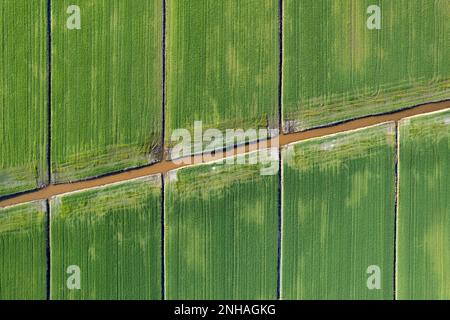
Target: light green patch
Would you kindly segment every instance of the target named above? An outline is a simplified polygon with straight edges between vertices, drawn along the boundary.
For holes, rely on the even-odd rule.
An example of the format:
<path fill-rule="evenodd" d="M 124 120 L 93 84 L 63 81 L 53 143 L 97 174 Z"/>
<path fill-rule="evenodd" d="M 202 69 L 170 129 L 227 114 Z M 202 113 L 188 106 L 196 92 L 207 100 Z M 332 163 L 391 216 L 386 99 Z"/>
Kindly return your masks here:
<path fill-rule="evenodd" d="M 263 173 L 274 166 L 278 167 L 278 159 L 271 158 L 268 150 L 262 150 L 262 151 L 231 157 L 204 165 L 193 166 L 182 169 L 169 172 L 169 181 L 173 181 L 173 189 L 184 197 L 200 197 L 208 199 L 213 194 L 218 197 L 223 197 L 223 188 L 234 183 L 254 182 L 256 183 L 260 180 L 264 179 Z M 204 189 L 202 186 L 208 186 Z"/>
<path fill-rule="evenodd" d="M 11 168 L 3 169 L 5 170 L 0 169 L 0 195 L 5 195 L 17 193 L 26 190 L 31 190 L 40 187 L 44 186 L 46 179 L 46 172 L 38 172 L 37 167 L 31 163 L 30 164 L 23 166 Z"/>
<path fill-rule="evenodd" d="M 426 251 L 426 255 L 430 261 L 431 269 L 430 277 L 433 278 L 432 283 L 440 284 L 437 293 L 442 299 L 450 299 L 450 285 L 444 285 L 450 283 L 450 275 L 448 271 L 448 264 L 444 262 L 446 258 L 447 262 L 450 258 L 443 257 L 442 254 L 446 255 L 450 250 L 450 238 L 447 233 L 448 229 L 444 226 L 439 224 L 439 225 L 430 226 L 426 231 L 422 242 L 425 244 L 424 250 Z"/>
<path fill-rule="evenodd" d="M 352 208 L 360 205 L 362 201 L 366 201 L 369 195 L 369 190 L 370 188 L 369 183 L 371 175 L 377 175 L 377 173 L 369 172 L 367 168 L 356 172 L 351 175 L 351 183 L 349 188 L 351 192 L 345 199 L 345 204 L 348 208 Z"/>
<path fill-rule="evenodd" d="M 99 153 L 98 150 L 77 153 L 70 156 L 65 163 L 60 163 L 53 171 L 52 181 L 60 183 L 86 179 L 93 171 L 98 176 L 109 173 L 141 166 L 155 162 L 158 157 L 161 150 L 153 143 L 153 149 L 149 150 L 144 146 L 136 146 L 131 144 L 128 146 L 116 146 L 108 147 Z M 106 150 L 106 153 L 102 152 Z"/>
<path fill-rule="evenodd" d="M 357 13 L 366 11 L 367 7 L 360 1 L 334 1 L 329 3 L 332 6 L 331 11 L 334 15 L 341 18 L 333 20 L 335 29 L 342 30 L 341 36 L 333 39 L 332 52 L 332 57 L 340 57 L 342 58 L 336 66 L 341 74 L 347 73 L 351 70 L 358 74 L 364 72 L 363 68 L 366 64 L 366 60 L 373 57 L 370 51 L 371 43 L 370 31 L 366 27 L 366 16 Z"/>
<path fill-rule="evenodd" d="M 343 133 L 339 133 L 324 137 L 311 139 L 301 142 L 301 148 L 290 146 L 284 149 L 285 163 L 291 167 L 303 170 L 309 170 L 314 167 L 326 169 L 325 167 L 333 167 L 337 170 L 343 166 L 347 160 L 361 157 L 374 151 L 387 144 L 390 146 L 395 146 L 395 127 L 394 123 L 389 123 Z"/>

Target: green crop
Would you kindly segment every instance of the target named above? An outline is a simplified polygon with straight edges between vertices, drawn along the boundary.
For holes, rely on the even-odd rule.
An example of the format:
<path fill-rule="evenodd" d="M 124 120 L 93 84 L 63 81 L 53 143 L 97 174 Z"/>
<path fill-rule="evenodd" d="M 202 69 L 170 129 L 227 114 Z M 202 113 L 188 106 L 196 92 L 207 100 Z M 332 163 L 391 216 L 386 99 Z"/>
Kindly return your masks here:
<path fill-rule="evenodd" d="M 47 128 L 48 124 L 47 103 L 48 76 L 47 71 L 47 18 L 46 1 L 13 0 L 15 1 L 0 1 L 0 33 L 2 37 L 0 48 L 0 197 L 6 195 L 29 190 L 44 186 L 48 181 L 47 160 Z"/>
<path fill-rule="evenodd" d="M 282 151 L 283 166 L 282 183 L 283 189 L 281 294 L 281 299 L 393 299 L 395 173 L 395 128 L 393 122 L 363 129 L 310 140 L 291 145 Z M 373 274 L 375 267 L 379 267 L 379 287 L 372 287 L 377 283 L 369 279 Z M 368 279 L 370 284 L 372 289 L 368 288 Z"/>
<path fill-rule="evenodd" d="M 165 277 L 166 298 L 171 299 L 276 299 L 277 282 L 278 196 L 278 175 L 260 175 L 263 164 L 246 164 L 234 164 L 212 163 L 189 167 L 168 173 L 165 188 L 165 254 L 166 264 Z M 258 154 L 254 153 L 246 157 L 247 160 Z"/>
<path fill-rule="evenodd" d="M 52 1 L 52 180 L 56 182 L 65 182 L 89 178 L 158 161 L 161 157 L 162 103 L 162 5 L 161 1 L 83 0 L 75 1 L 81 12 L 81 29 L 68 29 L 66 25 L 68 17 L 67 8 L 74 3 L 70 0 Z"/>
<path fill-rule="evenodd" d="M 450 193 L 450 110 L 405 119 L 400 122 L 399 132 L 400 142 L 400 157 L 399 175 L 400 179 L 398 225 L 398 263 L 397 280 L 398 286 L 397 295 L 398 299 L 450 299 Z"/>
<path fill-rule="evenodd" d="M 161 299 L 161 180 L 159 175 L 144 178 L 55 197 L 51 201 L 51 299 Z M 79 282 L 69 277 L 79 275 Z M 73 266 L 80 269 L 72 274 Z M 68 287 L 67 280 L 72 286 Z"/>
<path fill-rule="evenodd" d="M 24 300 L 28 299 L 35 300 L 44 300 L 47 296 L 47 258 L 46 249 L 47 245 L 46 236 L 46 207 L 44 202 L 33 202 L 6 208 L 0 209 L 0 300 L 10 299 Z"/>
<path fill-rule="evenodd" d="M 285 0 L 284 4 L 283 63 L 283 119 L 285 132 L 298 131 L 364 116 L 388 112 L 428 102 L 442 100 L 450 98 L 450 24 L 450 1 L 446 0 L 376 0 L 343 0 L 339 1 L 321 0 Z M 370 5 L 376 5 L 380 7 L 381 29 L 369 29 L 366 22 L 374 13 L 366 13 Z"/>
<path fill-rule="evenodd" d="M 278 69 L 279 61 L 278 38 L 278 0 L 231 0 L 227 1 L 207 0 L 182 1 L 168 0 L 167 81 L 166 145 L 172 148 L 175 142 L 170 138 L 176 129 L 188 129 L 193 140 L 198 141 L 194 136 L 194 121 L 201 121 L 203 130 L 214 128 L 223 132 L 227 129 L 239 129 L 278 128 Z"/>

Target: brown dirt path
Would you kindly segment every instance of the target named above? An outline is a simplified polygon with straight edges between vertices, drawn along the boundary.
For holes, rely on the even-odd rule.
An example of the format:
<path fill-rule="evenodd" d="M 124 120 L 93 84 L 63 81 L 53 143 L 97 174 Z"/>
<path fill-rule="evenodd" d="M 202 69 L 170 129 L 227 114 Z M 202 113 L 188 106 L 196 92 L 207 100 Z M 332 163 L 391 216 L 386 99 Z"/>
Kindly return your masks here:
<path fill-rule="evenodd" d="M 13 196 L 0 201 L 0 208 L 36 200 L 44 200 L 61 194 L 133 179 L 154 174 L 164 174 L 168 171 L 184 167 L 192 163 L 199 163 L 203 162 L 202 155 L 190 157 L 190 163 L 176 163 L 165 160 L 148 166 L 93 179 L 85 181 L 64 184 L 50 185 L 41 189 Z M 398 121 L 401 119 L 412 116 L 446 109 L 450 107 L 450 99 L 442 102 L 424 104 L 407 109 L 387 114 L 370 116 L 320 128 L 289 134 L 282 134 L 279 138 L 279 146 L 281 147 L 288 144 L 304 140 L 366 127 L 390 121 Z M 241 154 L 255 149 L 257 147 L 256 143 L 244 146 L 237 147 L 227 152 L 218 152 L 212 157 L 208 158 L 208 161 L 218 160 L 231 154 Z M 270 139 L 268 143 L 270 147 Z"/>

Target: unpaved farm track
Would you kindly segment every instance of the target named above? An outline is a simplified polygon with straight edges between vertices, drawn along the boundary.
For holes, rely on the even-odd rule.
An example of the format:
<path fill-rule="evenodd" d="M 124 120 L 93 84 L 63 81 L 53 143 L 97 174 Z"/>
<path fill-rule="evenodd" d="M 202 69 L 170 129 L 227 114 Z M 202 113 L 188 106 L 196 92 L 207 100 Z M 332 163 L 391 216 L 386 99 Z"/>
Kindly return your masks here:
<path fill-rule="evenodd" d="M 0 207 L 4 207 L 37 200 L 43 200 L 48 199 L 54 196 L 66 193 L 133 179 L 154 174 L 164 174 L 169 171 L 187 166 L 186 162 L 191 163 L 199 163 L 203 162 L 201 154 L 198 156 L 192 156 L 190 162 L 186 161 L 183 163 L 164 160 L 158 163 L 143 167 L 92 179 L 90 180 L 64 184 L 50 185 L 41 189 L 7 197 L 6 199 L 0 201 Z M 282 134 L 279 138 L 279 147 L 292 143 L 304 140 L 366 127 L 390 121 L 396 121 L 408 117 L 446 109 L 450 107 L 450 100 L 445 101 L 425 104 L 386 114 L 376 115 L 348 121 L 320 128 L 289 134 Z M 217 152 L 214 156 L 209 158 L 208 161 L 218 160 L 230 154 L 241 154 L 257 148 L 254 143 L 249 145 L 235 147 L 233 151 L 223 152 Z"/>

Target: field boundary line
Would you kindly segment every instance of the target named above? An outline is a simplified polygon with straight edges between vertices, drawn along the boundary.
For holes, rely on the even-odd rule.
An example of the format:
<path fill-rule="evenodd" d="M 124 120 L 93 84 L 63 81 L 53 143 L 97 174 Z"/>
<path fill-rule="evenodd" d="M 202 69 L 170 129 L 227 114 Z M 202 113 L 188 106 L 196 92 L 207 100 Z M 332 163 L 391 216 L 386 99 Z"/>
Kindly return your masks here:
<path fill-rule="evenodd" d="M 46 268 L 47 266 L 46 275 L 46 299 L 49 300 L 51 299 L 51 245 L 50 241 L 51 241 L 50 237 L 51 219 L 51 212 L 50 203 L 49 199 L 45 199 L 45 206 L 46 210 L 45 215 L 45 221 L 46 243 Z"/>
<path fill-rule="evenodd" d="M 162 102 L 162 130 L 161 137 L 162 141 L 161 142 L 162 156 L 164 159 L 165 147 L 165 136 L 166 130 L 165 126 L 166 126 L 165 122 L 166 118 L 166 71 L 167 73 L 166 66 L 166 50 L 167 42 L 166 44 L 167 21 L 167 0 L 162 0 L 162 57 L 161 55 L 162 61 Z"/>
<path fill-rule="evenodd" d="M 161 222 L 161 300 L 165 301 L 165 290 L 166 286 L 165 279 L 165 178 L 164 174 L 161 174 L 161 218 L 160 216 Z"/>
<path fill-rule="evenodd" d="M 165 138 L 166 126 L 165 122 L 166 118 L 166 51 L 167 42 L 166 44 L 167 22 L 167 0 L 162 0 L 162 60 L 162 139 L 161 143 L 162 149 L 162 156 L 164 161 L 165 153 Z M 161 173 L 161 218 L 160 216 L 161 222 L 161 300 L 165 301 L 165 178 L 164 173 Z"/>
<path fill-rule="evenodd" d="M 395 137 L 395 194 L 394 227 L 394 259 L 393 264 L 394 262 L 393 268 L 394 266 L 393 275 L 393 300 L 397 300 L 397 283 L 398 261 L 398 214 L 399 208 L 400 174 L 400 130 L 400 125 L 397 121 L 395 129 L 396 130 Z"/>
<path fill-rule="evenodd" d="M 57 195 L 66 193 L 133 179 L 156 174 L 163 174 L 169 171 L 188 166 L 192 164 L 199 164 L 203 162 L 203 156 L 200 154 L 185 158 L 190 160 L 190 164 L 182 163 L 182 164 L 164 159 L 160 162 L 151 164 L 147 166 L 116 173 L 112 173 L 105 176 L 83 181 L 61 184 L 50 184 L 44 188 L 5 197 L 0 202 L 0 208 L 37 200 L 45 200 Z M 378 115 L 369 116 L 340 123 L 328 126 L 295 133 L 284 134 L 272 139 L 268 139 L 269 144 L 275 139 L 279 139 L 279 148 L 289 144 L 305 140 L 326 136 L 337 133 L 349 131 L 387 122 L 393 121 L 397 122 L 404 118 L 433 112 L 450 108 L 450 100 L 443 101 L 424 104 L 394 112 Z M 249 144 L 238 146 L 226 151 L 216 152 L 213 158 L 209 157 L 208 162 L 211 162 L 223 159 L 232 150 L 234 155 L 246 153 L 250 150 L 254 151 L 254 142 Z"/>
<path fill-rule="evenodd" d="M 282 251 L 283 239 L 282 241 L 283 233 L 283 196 L 284 192 L 283 185 L 283 168 L 282 147 L 277 151 L 279 151 L 279 167 L 278 174 L 279 178 L 278 183 L 278 201 L 279 199 L 278 208 L 278 221 L 279 225 L 278 234 L 278 262 L 277 267 L 278 271 L 277 278 L 277 300 L 282 300 Z"/>
<path fill-rule="evenodd" d="M 51 168 L 52 132 L 52 15 L 51 11 L 52 5 L 52 0 L 47 0 L 47 78 L 47 96 L 48 94 L 47 101 L 47 146 L 46 150 L 47 154 L 46 156 L 47 166 L 47 182 L 51 183 L 52 170 Z"/>
<path fill-rule="evenodd" d="M 282 108 L 283 102 L 283 61 L 283 4 L 284 6 L 283 0 L 279 0 L 278 3 L 279 9 L 278 7 L 279 31 L 279 77 L 278 82 L 279 80 L 278 87 L 278 118 L 279 116 L 278 122 L 279 132 L 283 132 L 283 106 Z"/>
<path fill-rule="evenodd" d="M 52 160 L 51 156 L 52 152 L 52 4 L 51 0 L 47 0 L 47 73 L 47 100 L 47 146 L 46 150 L 47 154 L 46 156 L 47 166 L 47 182 L 50 184 L 52 180 Z M 46 210 L 45 215 L 46 261 L 46 299 L 51 300 L 51 247 L 50 238 L 51 218 L 50 198 L 46 198 L 44 201 Z"/>
<path fill-rule="evenodd" d="M 166 122 L 166 108 L 167 104 L 166 97 L 167 93 L 166 84 L 167 69 L 166 62 L 167 57 L 166 53 L 167 45 L 166 41 L 167 31 L 167 12 L 168 0 L 162 0 L 162 70 L 162 139 L 161 143 L 162 149 L 162 153 L 163 161 L 165 158 L 165 144 Z M 165 177 L 164 173 L 161 173 L 161 215 L 160 219 L 161 225 L 161 300 L 163 301 L 166 299 L 165 296 L 166 281 L 165 276 L 165 243 L 166 245 L 165 236 Z"/>
<path fill-rule="evenodd" d="M 276 299 L 279 300 L 281 299 L 281 276 L 282 242 L 282 197 L 283 193 L 282 188 L 282 155 L 281 148 L 278 148 L 278 157 L 279 161 L 278 166 L 278 240 L 277 247 L 278 252 L 277 261 L 277 286 Z M 278 112 L 279 122 L 278 120 L 279 132 L 282 133 L 283 131 L 283 7 L 284 3 L 283 0 L 278 0 L 279 38 L 279 81 L 278 86 L 279 90 L 278 95 Z"/>

